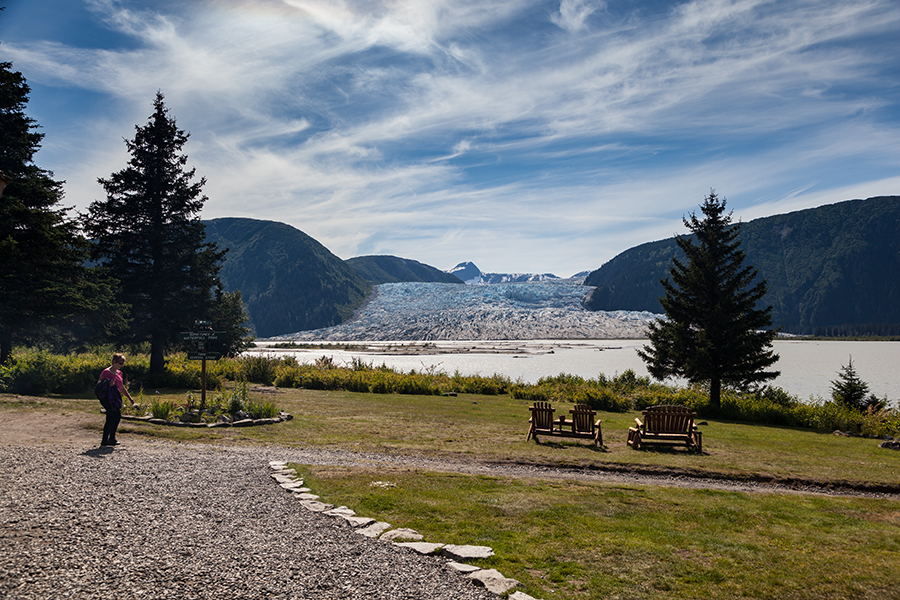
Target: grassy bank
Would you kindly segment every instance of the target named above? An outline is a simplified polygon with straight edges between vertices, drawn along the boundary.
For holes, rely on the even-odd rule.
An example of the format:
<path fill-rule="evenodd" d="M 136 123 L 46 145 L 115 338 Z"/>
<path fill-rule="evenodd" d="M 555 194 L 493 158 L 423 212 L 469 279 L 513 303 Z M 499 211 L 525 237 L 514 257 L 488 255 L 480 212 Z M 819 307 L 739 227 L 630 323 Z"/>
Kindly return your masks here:
<path fill-rule="evenodd" d="M 627 598 L 747 598 L 798 599 L 895 597 L 900 581 L 898 568 L 900 511 L 898 502 L 864 499 L 734 493 L 716 491 L 560 481 L 467 476 L 422 472 L 327 468 L 295 465 L 323 501 L 352 506 L 358 513 L 421 532 L 426 540 L 492 546 L 496 556 L 478 563 L 522 582 L 522 590 L 535 598 L 582 599 Z"/>

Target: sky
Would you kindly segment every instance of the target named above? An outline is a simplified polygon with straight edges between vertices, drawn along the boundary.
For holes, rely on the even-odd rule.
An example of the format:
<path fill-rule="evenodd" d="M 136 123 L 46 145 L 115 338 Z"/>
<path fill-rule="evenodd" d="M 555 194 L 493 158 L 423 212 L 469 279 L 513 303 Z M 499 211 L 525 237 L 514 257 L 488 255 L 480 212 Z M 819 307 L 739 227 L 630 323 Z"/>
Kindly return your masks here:
<path fill-rule="evenodd" d="M 183 152 L 206 182 L 202 218 L 245 217 L 285 222 L 310 235 L 342 259 L 379 253 L 413 259 L 444 270 L 469 260 L 486 272 L 539 272 L 564 276 L 595 269 L 629 247 L 686 232 L 681 219 L 697 210 L 712 188 L 726 200 L 736 222 L 853 199 L 900 194 L 900 5 L 896 0 L 648 0 L 158 0 L 0 0 L 0 58 L 24 74 L 32 91 L 26 111 L 46 136 L 34 162 L 67 183 L 64 205 L 81 212 L 105 194 L 97 180 L 125 168 L 128 156 L 124 141 L 149 120 L 158 90 L 179 127 L 191 134 Z"/>

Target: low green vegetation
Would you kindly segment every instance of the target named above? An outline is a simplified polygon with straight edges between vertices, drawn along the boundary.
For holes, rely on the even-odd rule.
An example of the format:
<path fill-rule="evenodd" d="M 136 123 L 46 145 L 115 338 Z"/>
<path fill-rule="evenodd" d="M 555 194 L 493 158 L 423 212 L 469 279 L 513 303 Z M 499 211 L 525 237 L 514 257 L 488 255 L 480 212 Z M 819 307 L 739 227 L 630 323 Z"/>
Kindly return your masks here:
<path fill-rule="evenodd" d="M 543 378 L 533 385 L 512 381 L 504 375 L 474 376 L 446 373 L 432 369 L 403 372 L 357 359 L 348 367 L 339 366 L 326 356 L 311 364 L 301 364 L 292 357 L 250 356 L 209 362 L 207 366 L 207 389 L 216 390 L 228 382 L 244 381 L 268 386 L 381 394 L 406 394 L 426 396 L 457 394 L 505 395 L 518 400 L 559 402 L 587 404 L 599 411 L 618 412 L 642 409 L 656 404 L 676 404 L 690 407 L 702 417 L 802 428 L 831 432 L 837 430 L 867 437 L 900 436 L 900 410 L 888 408 L 888 401 L 871 402 L 863 408 L 834 399 L 804 402 L 779 388 L 768 386 L 746 391 L 724 390 L 719 408 L 710 407 L 708 391 L 700 386 L 680 387 L 655 383 L 628 370 L 612 379 L 600 373 L 595 379 L 565 374 Z M 112 351 L 60 356 L 37 350 L 20 350 L 14 354 L 14 360 L 0 367 L 0 391 L 29 395 L 56 394 L 88 394 L 100 371 L 107 366 Z M 130 357 L 123 371 L 132 389 L 200 389 L 200 361 L 189 361 L 184 353 L 168 356 L 165 373 L 158 375 L 149 374 L 149 357 L 139 354 Z"/>

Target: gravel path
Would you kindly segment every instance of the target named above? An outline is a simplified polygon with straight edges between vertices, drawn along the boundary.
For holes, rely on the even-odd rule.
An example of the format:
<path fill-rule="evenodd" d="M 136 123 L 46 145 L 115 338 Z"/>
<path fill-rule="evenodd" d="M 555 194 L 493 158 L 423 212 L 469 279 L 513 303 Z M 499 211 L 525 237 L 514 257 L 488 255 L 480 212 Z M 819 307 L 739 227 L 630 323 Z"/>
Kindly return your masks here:
<path fill-rule="evenodd" d="M 388 543 L 359 536 L 340 520 L 306 511 L 269 477 L 268 460 L 295 460 L 290 451 L 261 448 L 215 448 L 139 441 L 114 449 L 77 445 L 47 446 L 0 446 L 0 598 L 45 600 L 53 598 L 304 599 L 497 599 L 448 567 L 444 559 L 424 556 Z"/>

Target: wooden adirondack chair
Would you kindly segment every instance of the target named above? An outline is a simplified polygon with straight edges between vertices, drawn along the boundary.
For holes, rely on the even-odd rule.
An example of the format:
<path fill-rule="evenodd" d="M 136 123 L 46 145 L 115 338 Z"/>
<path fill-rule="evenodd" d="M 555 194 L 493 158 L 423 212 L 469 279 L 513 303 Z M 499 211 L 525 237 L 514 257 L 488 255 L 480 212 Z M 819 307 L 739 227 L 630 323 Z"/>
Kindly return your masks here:
<path fill-rule="evenodd" d="M 555 411 L 548 402 L 536 402 L 530 407 L 531 415 L 529 422 L 529 430 L 526 439 L 527 442 L 532 436 L 536 437 L 537 433 L 553 435 L 553 416 Z"/>
<path fill-rule="evenodd" d="M 659 405 L 650 407 L 643 411 L 644 420 L 635 419 L 637 426 L 629 428 L 627 443 L 637 450 L 646 445 L 668 445 L 673 446 L 684 445 L 691 449 L 702 453 L 702 434 L 693 423 L 696 414 L 687 407 L 671 405 Z"/>
<path fill-rule="evenodd" d="M 574 408 L 569 411 L 572 416 L 572 433 L 574 437 L 588 437 L 594 440 L 595 445 L 603 445 L 601 426 L 602 420 L 593 421 L 597 413 L 587 405 L 577 404 Z"/>
<path fill-rule="evenodd" d="M 601 420 L 594 421 L 596 412 L 586 405 L 577 405 L 569 411 L 572 416 L 571 420 L 566 420 L 562 415 L 558 421 L 554 419 L 554 410 L 548 402 L 535 402 L 530 409 L 532 415 L 529 421 L 529 429 L 526 441 L 533 437 L 537 438 L 538 434 L 558 437 L 589 438 L 596 444 L 602 445 L 602 435 L 600 429 Z"/>

